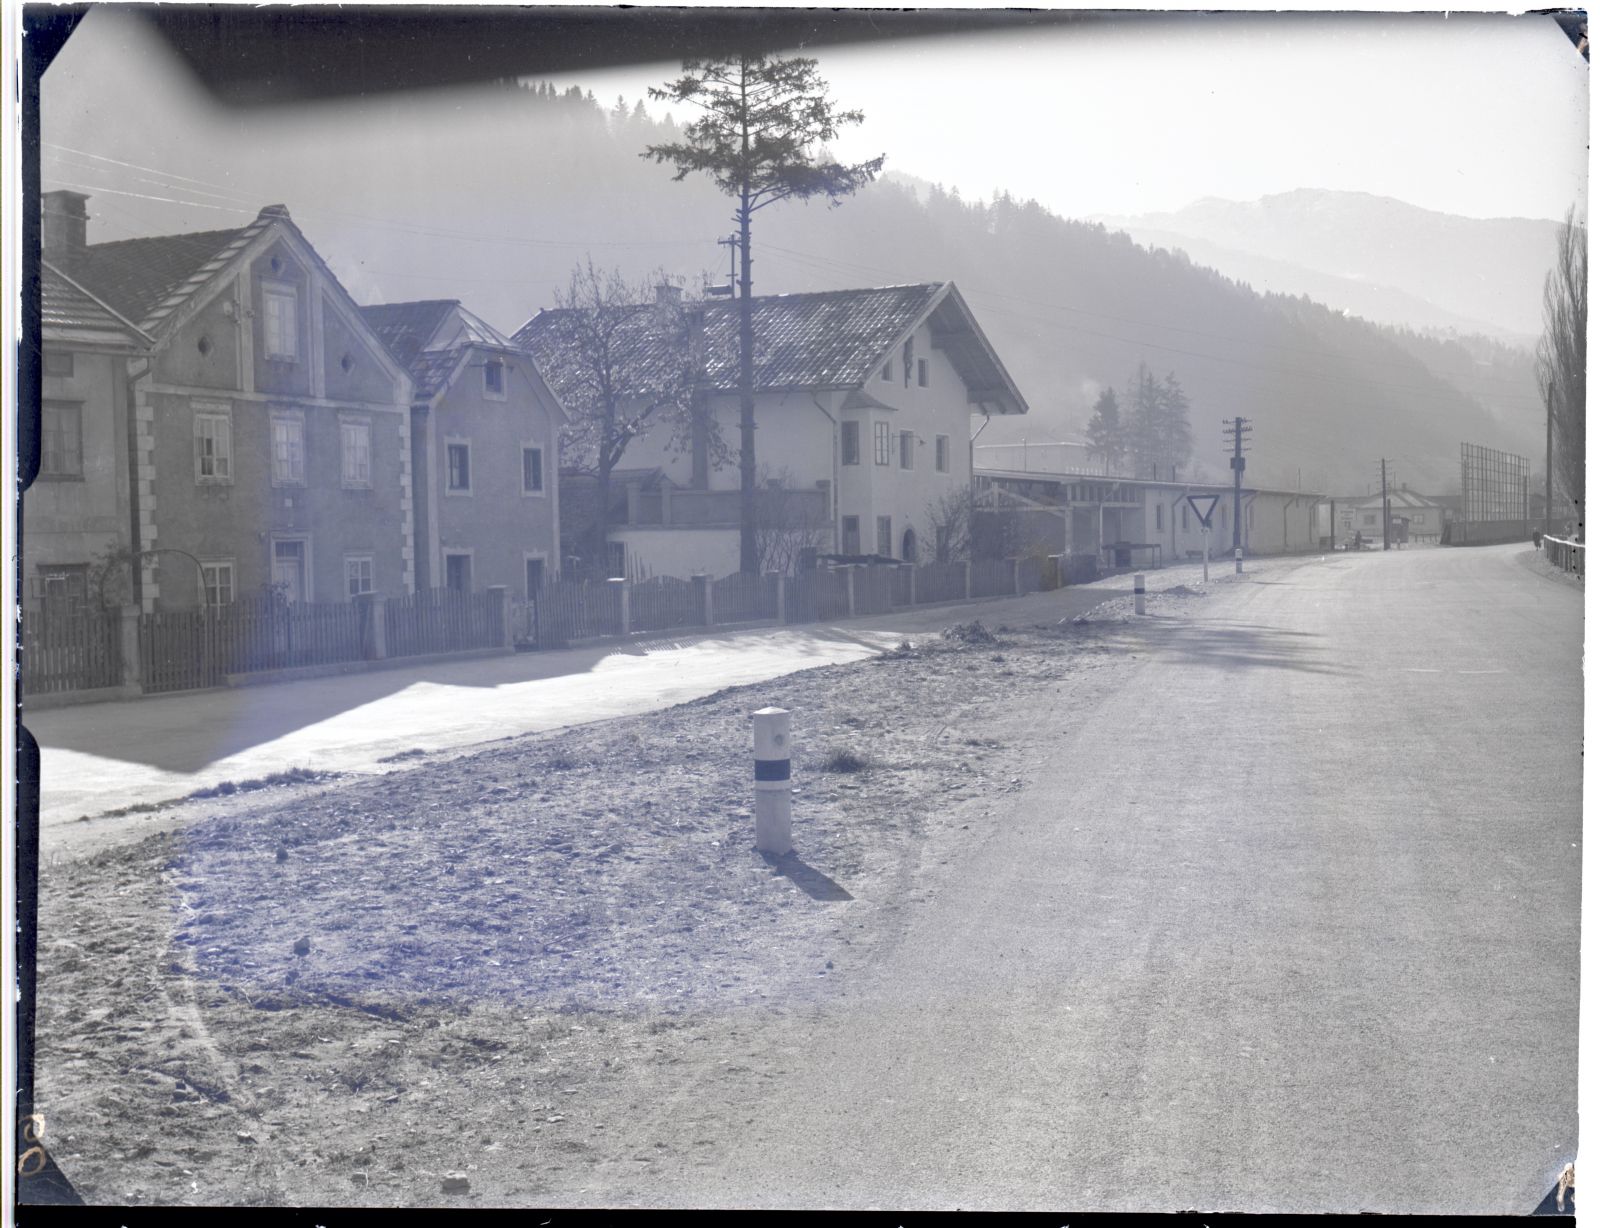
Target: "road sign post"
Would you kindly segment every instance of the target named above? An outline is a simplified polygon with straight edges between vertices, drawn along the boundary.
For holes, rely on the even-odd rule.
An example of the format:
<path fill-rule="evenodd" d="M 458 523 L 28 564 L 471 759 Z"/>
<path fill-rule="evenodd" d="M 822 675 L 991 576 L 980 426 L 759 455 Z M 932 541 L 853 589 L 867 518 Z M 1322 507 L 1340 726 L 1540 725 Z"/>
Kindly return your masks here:
<path fill-rule="evenodd" d="M 1145 577 L 1143 573 L 1139 573 L 1134 576 L 1134 599 L 1136 615 L 1144 615 L 1146 602 Z"/>
<path fill-rule="evenodd" d="M 1200 520 L 1203 540 L 1203 582 L 1209 582 L 1209 570 L 1211 519 L 1220 497 L 1216 495 L 1186 495 L 1186 501 Z"/>

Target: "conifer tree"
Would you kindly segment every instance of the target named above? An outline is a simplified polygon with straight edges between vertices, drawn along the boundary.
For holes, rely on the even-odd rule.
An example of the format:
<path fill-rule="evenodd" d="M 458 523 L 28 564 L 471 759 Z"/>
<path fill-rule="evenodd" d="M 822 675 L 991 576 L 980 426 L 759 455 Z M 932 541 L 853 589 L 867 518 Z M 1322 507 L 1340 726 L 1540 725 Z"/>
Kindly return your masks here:
<path fill-rule="evenodd" d="M 1087 427 L 1090 457 L 1102 460 L 1105 473 L 1109 474 L 1114 465 L 1119 465 L 1126 451 L 1126 446 L 1118 402 L 1114 390 L 1108 387 L 1103 389 L 1094 407 L 1094 413 Z"/>
<path fill-rule="evenodd" d="M 739 360 L 741 513 L 740 570 L 757 571 L 753 305 L 751 301 L 751 224 L 754 213 L 781 200 L 825 197 L 834 205 L 874 178 L 885 160 L 883 156 L 847 166 L 832 159 L 825 147 L 845 127 L 861 123 L 861 111 L 835 109 L 814 59 L 773 57 L 753 52 L 738 52 L 722 58 L 684 60 L 681 77 L 649 92 L 655 99 L 692 104 L 703 114 L 683 129 L 681 142 L 649 145 L 641 156 L 673 165 L 677 182 L 696 172 L 708 174 L 722 192 L 734 198 L 739 254 Z"/>

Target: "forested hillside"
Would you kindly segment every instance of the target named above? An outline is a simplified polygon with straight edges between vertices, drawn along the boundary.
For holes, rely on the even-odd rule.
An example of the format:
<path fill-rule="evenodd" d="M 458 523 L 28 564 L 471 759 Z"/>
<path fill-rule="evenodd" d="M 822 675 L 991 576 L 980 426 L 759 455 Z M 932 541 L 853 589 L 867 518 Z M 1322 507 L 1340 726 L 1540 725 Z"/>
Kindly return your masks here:
<path fill-rule="evenodd" d="M 1252 480 L 1310 489 L 1364 490 L 1381 455 L 1392 459 L 1414 487 L 1454 489 L 1462 439 L 1530 452 L 1540 433 L 1531 376 L 1504 346 L 1486 349 L 1505 360 L 1488 369 L 1465 346 L 1380 328 L 1301 298 L 1264 296 L 1172 252 L 1149 250 L 1101 226 L 1060 219 L 1031 201 L 967 202 L 950 193 L 890 178 L 836 207 L 785 204 L 757 215 L 755 272 L 758 294 L 911 281 L 955 280 L 1030 401 L 1028 417 L 991 426 L 985 441 L 1081 434 L 1101 385 L 1120 388 L 1140 361 L 1176 374 L 1192 400 L 1196 472 L 1226 475 L 1221 420 L 1239 413 L 1254 420 Z M 726 280 L 726 256 L 713 239 L 727 229 L 728 202 L 700 181 L 673 182 L 669 173 L 637 156 L 646 143 L 671 139 L 672 132 L 621 100 L 607 112 L 587 98 L 535 88 L 516 91 L 542 135 L 533 156 L 545 173 L 506 221 L 531 237 L 593 235 L 595 259 L 640 275 L 658 266 L 677 276 Z M 459 293 L 502 326 L 512 327 L 547 304 L 572 261 L 571 248 L 533 248 L 517 257 L 528 281 L 462 282 Z M 1461 391 L 1488 376 L 1503 395 L 1491 408 Z M 482 259 L 504 279 L 507 265 L 487 250 Z"/>

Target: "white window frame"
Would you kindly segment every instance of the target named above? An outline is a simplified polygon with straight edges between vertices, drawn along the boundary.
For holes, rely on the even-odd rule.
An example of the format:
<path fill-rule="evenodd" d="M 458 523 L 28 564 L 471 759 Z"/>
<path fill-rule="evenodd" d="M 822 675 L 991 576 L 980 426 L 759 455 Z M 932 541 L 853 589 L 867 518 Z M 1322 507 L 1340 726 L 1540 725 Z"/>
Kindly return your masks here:
<path fill-rule="evenodd" d="M 40 459 L 38 477 L 50 480 L 83 481 L 84 472 L 83 405 L 82 401 L 52 398 L 43 398 L 41 402 L 40 427 Z M 61 457 L 75 462 L 75 468 L 62 467 L 52 468 L 47 467 L 48 450 L 46 440 L 50 433 L 46 422 L 48 412 L 65 413 L 69 412 L 75 422 L 76 440 L 75 455 L 70 458 Z"/>
<path fill-rule="evenodd" d="M 841 466 L 859 466 L 861 462 L 861 437 L 859 421 L 844 421 L 840 423 L 841 431 L 840 441 L 841 457 Z M 853 448 L 847 446 L 847 441 L 853 441 Z"/>
<path fill-rule="evenodd" d="M 302 486 L 306 485 L 305 472 L 306 453 L 304 413 L 298 411 L 273 409 L 270 413 L 269 424 L 271 455 L 271 484 L 276 487 Z M 292 427 L 294 456 L 280 457 L 278 431 L 280 424 Z"/>
<path fill-rule="evenodd" d="M 501 401 L 507 400 L 508 369 L 509 365 L 503 358 L 490 356 L 483 364 L 483 394 L 486 400 Z M 498 368 L 500 375 L 500 387 L 497 391 L 489 387 L 489 371 L 491 367 Z"/>
<path fill-rule="evenodd" d="M 521 446 L 521 487 L 523 496 L 541 498 L 546 496 L 548 485 L 546 480 L 545 446 L 538 442 L 524 442 Z M 531 450 L 539 453 L 538 464 L 539 486 L 531 489 L 527 484 L 528 468 L 528 454 Z"/>
<path fill-rule="evenodd" d="M 371 419 L 364 417 L 349 417 L 341 415 L 339 420 L 340 438 L 340 462 L 341 486 L 345 489 L 371 489 L 373 485 L 372 428 Z M 364 463 L 364 472 L 352 472 L 352 458 L 360 458 Z M 352 433 L 358 433 L 361 440 L 359 449 L 353 449 L 351 445 Z"/>
<path fill-rule="evenodd" d="M 914 471 L 915 451 L 916 442 L 914 432 L 910 430 L 901 430 L 898 434 L 898 456 L 899 468 L 903 471 Z"/>
<path fill-rule="evenodd" d="M 204 603 L 209 609 L 233 604 L 237 596 L 237 576 L 235 560 L 231 558 L 219 559 L 199 559 L 205 590 L 202 595 Z M 221 598 L 225 590 L 226 600 Z"/>
<path fill-rule="evenodd" d="M 370 553 L 344 555 L 344 592 L 347 600 L 353 601 L 357 596 L 375 593 L 375 557 Z M 364 588 L 352 589 L 352 581 L 360 582 L 361 578 L 359 568 L 364 565 L 366 571 Z M 352 567 L 357 569 L 353 576 Z"/>
<path fill-rule="evenodd" d="M 925 388 L 929 386 L 929 365 L 927 359 L 919 357 L 916 361 L 917 363 L 917 382 L 919 387 Z"/>
<path fill-rule="evenodd" d="M 893 516 L 878 515 L 877 520 L 877 536 L 875 553 L 883 557 L 894 557 L 894 543 Z"/>
<path fill-rule="evenodd" d="M 947 474 L 951 472 L 950 457 L 950 445 L 951 437 L 947 434 L 940 434 L 935 437 L 936 448 L 935 455 L 936 472 Z"/>
<path fill-rule="evenodd" d="M 856 515 L 843 515 L 841 519 L 840 533 L 841 539 L 841 551 L 846 554 L 857 554 L 861 553 L 860 517 Z M 855 547 L 853 551 L 848 548 L 848 544 L 852 528 L 852 521 L 855 540 Z"/>
<path fill-rule="evenodd" d="M 234 480 L 231 422 L 232 416 L 231 407 L 213 403 L 195 403 L 193 422 L 195 480 L 197 485 L 231 485 Z M 209 438 L 212 448 L 208 457 L 202 445 Z M 211 462 L 211 473 L 205 472 L 207 460 Z"/>
<path fill-rule="evenodd" d="M 262 343 L 264 356 L 270 360 L 295 362 L 299 360 L 298 340 L 299 306 L 299 290 L 293 282 L 263 279 L 261 283 L 262 307 Z M 275 305 L 286 306 L 287 318 L 280 312 L 275 315 Z"/>
<path fill-rule="evenodd" d="M 873 423 L 874 431 L 874 466 L 887 467 L 892 463 L 892 446 L 891 439 L 892 431 L 889 423 L 885 421 L 879 421 Z"/>
<path fill-rule="evenodd" d="M 473 493 L 473 468 L 472 447 L 470 439 L 455 437 L 446 437 L 444 463 L 445 492 L 446 496 L 456 497 L 469 496 Z M 465 449 L 466 463 L 466 485 L 459 487 L 452 485 L 451 448 L 460 447 Z"/>

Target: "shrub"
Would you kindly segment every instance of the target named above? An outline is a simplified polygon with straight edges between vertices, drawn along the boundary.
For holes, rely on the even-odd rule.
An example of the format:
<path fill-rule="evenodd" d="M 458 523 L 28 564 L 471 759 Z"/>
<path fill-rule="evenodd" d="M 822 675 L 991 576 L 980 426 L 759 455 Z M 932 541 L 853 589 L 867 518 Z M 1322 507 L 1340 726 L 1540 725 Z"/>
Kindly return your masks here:
<path fill-rule="evenodd" d="M 858 773 L 866 770 L 871 766 L 870 759 L 847 748 L 835 747 L 828 752 L 821 765 L 821 770 L 837 773 Z"/>
<path fill-rule="evenodd" d="M 996 642 L 995 636 L 982 624 L 981 620 L 975 620 L 969 623 L 959 623 L 943 629 L 939 634 L 945 640 L 967 644 L 991 644 Z"/>

